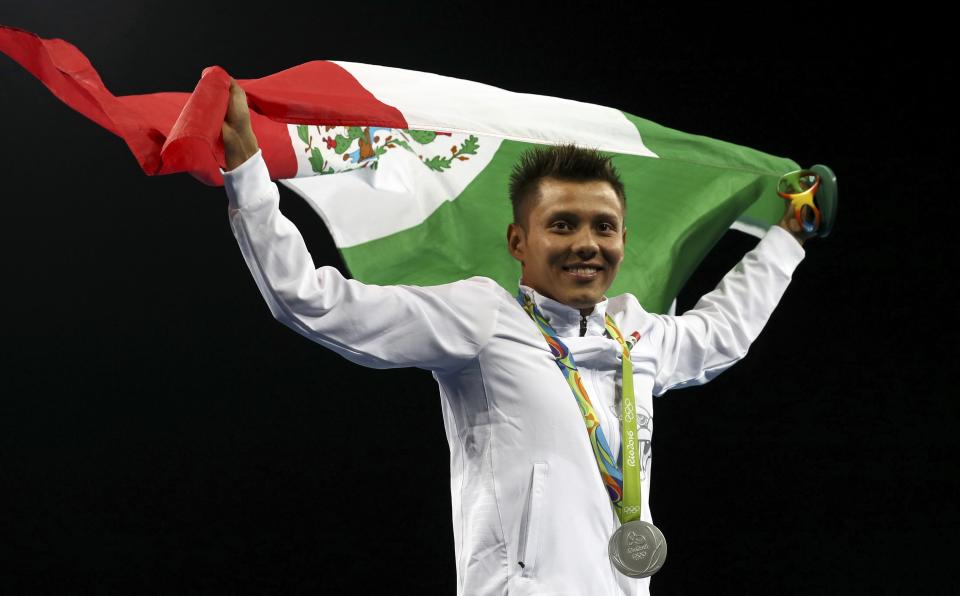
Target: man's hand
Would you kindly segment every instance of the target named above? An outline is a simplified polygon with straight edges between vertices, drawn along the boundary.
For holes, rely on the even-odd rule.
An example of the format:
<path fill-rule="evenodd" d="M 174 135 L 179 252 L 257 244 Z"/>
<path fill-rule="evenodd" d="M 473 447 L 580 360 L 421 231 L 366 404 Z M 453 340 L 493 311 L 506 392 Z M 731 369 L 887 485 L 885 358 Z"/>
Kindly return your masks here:
<path fill-rule="evenodd" d="M 233 170 L 255 154 L 259 149 L 257 140 L 252 130 L 246 96 L 242 88 L 231 78 L 230 96 L 227 110 L 222 128 L 222 135 L 224 144 L 226 165 L 225 171 Z"/>
<path fill-rule="evenodd" d="M 794 215 L 795 211 L 792 203 L 787 202 L 786 210 L 783 217 L 777 225 L 791 233 L 794 237 L 802 246 L 807 238 L 814 236 L 816 234 L 804 232 L 801 224 Z M 805 205 L 801 209 L 801 215 L 806 217 L 810 210 L 809 206 Z"/>

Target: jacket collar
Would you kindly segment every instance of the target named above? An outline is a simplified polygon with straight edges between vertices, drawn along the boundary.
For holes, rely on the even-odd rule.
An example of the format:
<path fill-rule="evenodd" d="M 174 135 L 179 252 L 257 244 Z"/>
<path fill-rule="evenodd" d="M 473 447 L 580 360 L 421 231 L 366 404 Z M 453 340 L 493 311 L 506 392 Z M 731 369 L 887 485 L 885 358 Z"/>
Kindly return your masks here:
<path fill-rule="evenodd" d="M 526 285 L 519 284 L 520 289 L 527 295 L 531 297 L 534 303 L 556 332 L 559 337 L 579 337 L 581 317 L 579 309 L 574 308 L 542 295 Z M 599 336 L 605 333 L 605 314 L 608 303 L 608 299 L 604 296 L 604 300 L 596 304 L 592 312 L 586 317 L 587 323 L 586 336 Z"/>

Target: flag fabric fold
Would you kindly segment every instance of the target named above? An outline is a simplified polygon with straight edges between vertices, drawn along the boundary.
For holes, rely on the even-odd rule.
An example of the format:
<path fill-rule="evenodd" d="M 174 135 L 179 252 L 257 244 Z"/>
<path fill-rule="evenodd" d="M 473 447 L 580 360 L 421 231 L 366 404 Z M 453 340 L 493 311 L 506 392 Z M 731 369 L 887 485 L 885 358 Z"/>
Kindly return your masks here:
<path fill-rule="evenodd" d="M 782 216 L 785 206 L 774 190 L 779 176 L 798 167 L 794 161 L 730 143 L 677 131 L 613 108 L 547 96 L 517 93 L 475 82 L 416 71 L 349 62 L 317 60 L 257 79 L 236 79 L 247 95 L 253 127 L 271 176 L 296 192 L 322 217 L 354 277 L 368 283 L 435 284 L 477 275 L 488 275 L 509 290 L 516 285 L 520 270 L 505 251 L 505 229 L 512 217 L 507 192 L 510 169 L 522 152 L 538 144 L 574 143 L 610 154 L 625 184 L 627 199 L 627 255 L 611 294 L 629 291 L 651 312 L 665 312 L 692 271 L 727 229 L 733 228 L 759 236 Z M 116 97 L 111 94 L 90 62 L 76 47 L 61 39 L 44 39 L 21 29 L 0 25 L 0 50 L 29 71 L 64 103 L 123 139 L 147 175 L 186 172 L 208 185 L 222 185 L 223 147 L 220 131 L 229 95 L 230 75 L 218 65 L 205 68 L 193 92 L 164 92 Z"/>

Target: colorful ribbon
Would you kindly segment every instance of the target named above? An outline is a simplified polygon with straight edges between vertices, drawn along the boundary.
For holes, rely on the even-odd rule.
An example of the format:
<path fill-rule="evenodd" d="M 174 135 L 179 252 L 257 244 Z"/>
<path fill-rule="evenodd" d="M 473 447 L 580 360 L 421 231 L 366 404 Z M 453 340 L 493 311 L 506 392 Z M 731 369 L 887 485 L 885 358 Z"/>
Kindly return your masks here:
<path fill-rule="evenodd" d="M 638 452 L 638 438 L 630 347 L 639 336 L 635 333 L 629 346 L 609 315 L 605 315 L 605 327 L 608 334 L 619 343 L 623 352 L 622 362 L 623 392 L 621 420 L 621 452 L 623 463 L 622 473 L 614 459 L 589 397 L 584 387 L 572 354 L 529 296 L 518 290 L 517 300 L 541 331 L 561 372 L 570 387 L 580 409 L 597 463 L 601 478 L 621 523 L 639 519 L 641 514 L 640 463 Z"/>

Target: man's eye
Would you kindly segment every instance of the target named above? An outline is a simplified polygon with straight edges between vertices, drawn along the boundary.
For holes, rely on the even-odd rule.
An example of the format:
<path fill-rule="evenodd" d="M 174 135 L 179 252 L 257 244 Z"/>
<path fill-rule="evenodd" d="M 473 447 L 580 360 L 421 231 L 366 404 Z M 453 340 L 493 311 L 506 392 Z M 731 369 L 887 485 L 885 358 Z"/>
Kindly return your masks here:
<path fill-rule="evenodd" d="M 570 225 L 566 222 L 562 221 L 558 221 L 553 224 L 553 227 L 557 229 L 565 230 L 569 230 L 570 229 Z"/>
<path fill-rule="evenodd" d="M 605 232 L 612 232 L 616 231 L 616 229 L 614 225 L 609 223 L 601 223 L 599 226 L 600 231 Z"/>

